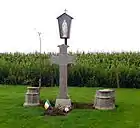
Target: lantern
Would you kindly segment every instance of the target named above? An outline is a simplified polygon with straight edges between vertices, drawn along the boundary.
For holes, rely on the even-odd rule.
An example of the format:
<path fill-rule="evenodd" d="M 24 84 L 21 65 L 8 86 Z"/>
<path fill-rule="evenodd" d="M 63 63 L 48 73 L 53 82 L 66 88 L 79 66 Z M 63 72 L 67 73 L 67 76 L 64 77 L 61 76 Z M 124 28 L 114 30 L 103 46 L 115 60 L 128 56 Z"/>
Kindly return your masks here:
<path fill-rule="evenodd" d="M 73 18 L 67 14 L 65 13 L 67 12 L 64 13 L 58 17 L 57 16 L 58 21 L 59 29 L 60 38 L 63 39 L 69 39 L 70 38 L 70 34 L 71 22 Z"/>

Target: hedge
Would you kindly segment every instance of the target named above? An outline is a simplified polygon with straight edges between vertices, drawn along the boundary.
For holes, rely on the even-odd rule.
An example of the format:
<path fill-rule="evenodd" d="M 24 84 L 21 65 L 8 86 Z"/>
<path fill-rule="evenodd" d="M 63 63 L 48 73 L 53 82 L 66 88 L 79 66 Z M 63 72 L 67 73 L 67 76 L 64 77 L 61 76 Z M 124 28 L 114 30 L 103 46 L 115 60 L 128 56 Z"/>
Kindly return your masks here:
<path fill-rule="evenodd" d="M 76 65 L 68 65 L 68 86 L 75 86 L 84 87 L 82 86 L 91 87 L 103 87 L 114 88 L 118 87 L 125 88 L 140 88 L 140 53 L 138 52 L 133 52 L 111 53 L 89 53 L 85 54 L 84 52 L 82 53 L 71 53 L 69 54 L 76 55 Z M 42 86 L 58 86 L 59 84 L 59 66 L 57 65 L 50 65 L 49 57 L 53 54 L 57 55 L 55 53 L 51 53 L 45 54 L 47 53 L 40 54 L 36 52 L 34 53 L 25 54 L 23 53 L 1 53 L 0 56 L 0 84 L 17 85 L 27 85 L 38 86 L 38 81 L 40 76 L 40 72 L 41 72 L 42 84 Z"/>

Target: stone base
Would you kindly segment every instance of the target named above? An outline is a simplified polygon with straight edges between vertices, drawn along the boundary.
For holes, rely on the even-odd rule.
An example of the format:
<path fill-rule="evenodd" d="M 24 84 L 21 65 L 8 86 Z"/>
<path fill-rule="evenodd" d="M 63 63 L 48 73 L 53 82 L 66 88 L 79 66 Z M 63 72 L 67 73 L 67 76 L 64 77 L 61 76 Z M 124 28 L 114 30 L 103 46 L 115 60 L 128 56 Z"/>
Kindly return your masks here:
<path fill-rule="evenodd" d="M 27 87 L 27 89 L 28 89 L 26 94 L 25 95 L 25 101 L 23 105 L 24 107 L 33 106 L 39 106 L 40 104 L 39 98 L 40 100 L 39 96 L 40 98 L 39 93 L 39 88 L 37 87 Z"/>
<path fill-rule="evenodd" d="M 71 99 L 56 99 L 55 107 L 59 107 L 59 106 L 63 107 L 67 106 L 71 106 Z"/>
<path fill-rule="evenodd" d="M 104 89 L 100 90 L 97 90 L 96 92 L 94 104 L 95 109 L 104 110 L 111 110 L 115 109 L 115 91 L 110 89 Z"/>
<path fill-rule="evenodd" d="M 39 106 L 41 104 L 39 103 L 34 104 L 24 103 L 23 106 L 26 107 L 30 107 Z"/>
<path fill-rule="evenodd" d="M 111 107 L 107 107 L 109 108 L 101 107 L 103 108 L 99 107 L 95 107 L 95 109 L 102 110 L 111 110 L 115 109 L 115 106 Z"/>

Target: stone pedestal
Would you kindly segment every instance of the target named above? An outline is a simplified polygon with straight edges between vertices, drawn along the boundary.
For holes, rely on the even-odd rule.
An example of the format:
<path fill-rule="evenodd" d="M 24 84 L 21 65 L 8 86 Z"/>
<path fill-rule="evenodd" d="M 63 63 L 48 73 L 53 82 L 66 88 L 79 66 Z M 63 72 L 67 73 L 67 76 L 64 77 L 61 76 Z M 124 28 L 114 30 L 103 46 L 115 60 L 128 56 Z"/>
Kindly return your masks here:
<path fill-rule="evenodd" d="M 65 108 L 67 106 L 71 106 L 71 99 L 59 99 L 57 98 L 55 103 L 55 107 L 57 107 L 62 106 L 60 107 Z"/>
<path fill-rule="evenodd" d="M 39 98 L 40 100 L 39 95 L 39 87 L 27 87 L 27 93 L 25 95 L 25 103 L 22 105 L 25 107 L 32 106 L 36 106 L 40 105 L 40 103 Z"/>
<path fill-rule="evenodd" d="M 102 89 L 104 90 L 99 90 L 97 91 L 95 96 L 94 105 L 95 109 L 106 110 L 111 110 L 115 108 L 115 91 L 110 89 Z"/>

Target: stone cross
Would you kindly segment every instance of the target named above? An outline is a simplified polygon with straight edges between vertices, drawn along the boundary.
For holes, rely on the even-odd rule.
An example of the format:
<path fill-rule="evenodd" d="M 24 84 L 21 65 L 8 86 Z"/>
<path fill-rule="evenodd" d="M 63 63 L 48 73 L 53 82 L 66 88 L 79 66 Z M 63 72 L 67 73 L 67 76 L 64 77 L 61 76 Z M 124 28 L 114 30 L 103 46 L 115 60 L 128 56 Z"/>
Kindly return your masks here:
<path fill-rule="evenodd" d="M 67 105 L 68 102 L 65 100 L 69 99 L 68 95 L 67 84 L 67 65 L 71 63 L 75 63 L 75 57 L 73 56 L 68 55 L 67 52 L 67 48 L 70 46 L 63 44 L 58 46 L 59 48 L 59 55 L 57 56 L 52 56 L 51 59 L 51 63 L 58 64 L 59 66 L 59 74 L 60 72 L 59 77 L 59 94 L 57 98 L 57 100 L 58 98 L 60 102 L 58 103 L 65 105 Z"/>

